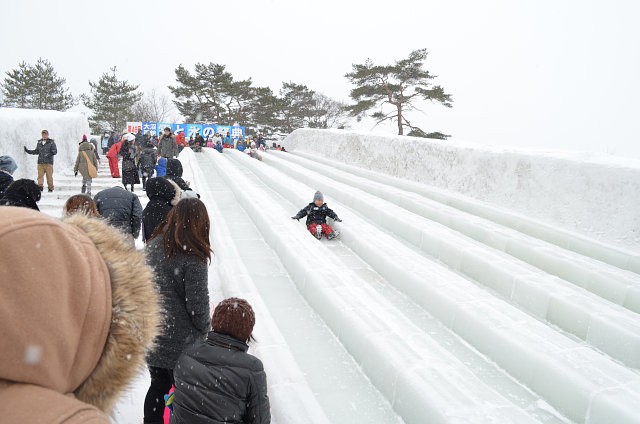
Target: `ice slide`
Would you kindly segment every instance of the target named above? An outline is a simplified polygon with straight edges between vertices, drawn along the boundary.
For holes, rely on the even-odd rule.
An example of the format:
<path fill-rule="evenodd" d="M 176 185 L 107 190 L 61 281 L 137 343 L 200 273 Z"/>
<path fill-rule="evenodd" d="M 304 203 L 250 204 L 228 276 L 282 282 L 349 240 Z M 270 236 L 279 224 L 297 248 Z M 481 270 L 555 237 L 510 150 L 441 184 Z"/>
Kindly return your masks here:
<path fill-rule="evenodd" d="M 254 352 L 263 359 L 269 376 L 274 422 L 391 423 L 625 423 L 640 422 L 636 406 L 640 400 L 638 291 L 640 276 L 577 249 L 513 229 L 508 223 L 444 203 L 423 194 L 379 181 L 307 156 L 266 152 L 262 163 L 236 151 L 206 151 L 202 154 L 184 153 L 185 172 L 208 205 L 213 221 L 212 233 L 223 295 L 244 295 L 255 304 L 260 318 Z M 317 242 L 299 223 L 288 218 L 309 201 L 316 188 L 323 191 L 330 206 L 343 218 L 340 240 Z"/>

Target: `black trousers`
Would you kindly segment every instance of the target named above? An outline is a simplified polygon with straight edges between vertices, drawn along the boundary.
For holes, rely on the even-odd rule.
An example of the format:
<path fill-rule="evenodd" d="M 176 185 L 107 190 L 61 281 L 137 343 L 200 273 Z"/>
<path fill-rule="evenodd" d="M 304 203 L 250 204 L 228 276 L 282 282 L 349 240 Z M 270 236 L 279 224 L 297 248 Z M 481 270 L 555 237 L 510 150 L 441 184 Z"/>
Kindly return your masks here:
<path fill-rule="evenodd" d="M 148 366 L 151 378 L 151 383 L 145 399 L 144 408 L 144 423 L 153 424 L 164 424 L 163 418 L 165 406 L 164 395 L 169 393 L 171 387 L 174 383 L 173 370 L 169 369 L 159 368 Z"/>

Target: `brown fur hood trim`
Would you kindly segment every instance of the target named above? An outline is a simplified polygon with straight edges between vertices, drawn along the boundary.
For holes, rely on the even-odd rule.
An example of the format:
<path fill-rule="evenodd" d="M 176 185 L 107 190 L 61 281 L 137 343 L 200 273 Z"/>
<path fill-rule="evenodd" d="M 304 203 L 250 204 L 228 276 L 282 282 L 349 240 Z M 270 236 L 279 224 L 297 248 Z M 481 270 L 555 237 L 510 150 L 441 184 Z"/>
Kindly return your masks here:
<path fill-rule="evenodd" d="M 111 281 L 112 299 L 112 317 L 107 341 L 97 365 L 91 375 L 75 392 L 78 399 L 95 406 L 106 413 L 110 413 L 116 400 L 138 372 L 158 332 L 160 317 L 158 296 L 154 287 L 152 270 L 148 267 L 143 253 L 135 249 L 125 236 L 113 230 L 100 220 L 88 218 L 82 214 L 74 214 L 63 221 L 80 229 L 92 240 L 107 265 Z"/>

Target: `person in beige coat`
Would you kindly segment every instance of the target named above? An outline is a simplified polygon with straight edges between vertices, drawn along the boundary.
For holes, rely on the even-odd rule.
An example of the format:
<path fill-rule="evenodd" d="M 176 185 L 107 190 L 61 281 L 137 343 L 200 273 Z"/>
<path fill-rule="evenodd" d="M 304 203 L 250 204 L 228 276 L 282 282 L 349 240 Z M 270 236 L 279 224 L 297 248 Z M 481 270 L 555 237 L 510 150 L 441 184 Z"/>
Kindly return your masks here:
<path fill-rule="evenodd" d="M 1 423 L 107 424 L 115 402 L 139 370 L 158 330 L 159 316 L 158 296 L 153 286 L 152 272 L 145 262 L 144 256 L 128 243 L 123 235 L 100 220 L 81 214 L 74 214 L 61 221 L 25 208 L 0 207 L 0 274 L 0 338 L 2 345 L 2 359 L 0 363 L 0 417 Z"/>
<path fill-rule="evenodd" d="M 82 182 L 81 193 L 85 193 L 89 196 L 91 196 L 91 186 L 93 177 L 97 176 L 97 168 L 98 164 L 95 149 L 93 145 L 87 141 L 87 136 L 83 134 L 83 138 L 78 148 L 78 153 L 74 168 L 74 174 L 76 177 L 79 171 L 82 176 Z M 89 170 L 90 164 L 95 172 L 93 175 Z"/>

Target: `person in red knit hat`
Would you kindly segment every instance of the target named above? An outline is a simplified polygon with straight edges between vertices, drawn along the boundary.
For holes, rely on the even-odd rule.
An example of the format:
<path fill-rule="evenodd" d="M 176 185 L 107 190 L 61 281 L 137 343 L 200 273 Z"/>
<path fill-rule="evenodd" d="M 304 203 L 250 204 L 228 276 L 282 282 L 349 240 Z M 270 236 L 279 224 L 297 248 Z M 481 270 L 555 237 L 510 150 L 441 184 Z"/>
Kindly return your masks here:
<path fill-rule="evenodd" d="M 255 315 L 251 306 L 246 300 L 238 298 L 229 298 L 222 301 L 216 306 L 211 320 L 212 330 L 206 340 L 199 341 L 184 350 L 174 369 L 175 393 L 171 423 L 175 424 L 210 421 L 243 424 L 270 424 L 270 406 L 267 391 L 266 375 L 261 360 L 247 353 L 249 341 L 253 340 L 252 334 L 255 323 Z"/>

